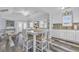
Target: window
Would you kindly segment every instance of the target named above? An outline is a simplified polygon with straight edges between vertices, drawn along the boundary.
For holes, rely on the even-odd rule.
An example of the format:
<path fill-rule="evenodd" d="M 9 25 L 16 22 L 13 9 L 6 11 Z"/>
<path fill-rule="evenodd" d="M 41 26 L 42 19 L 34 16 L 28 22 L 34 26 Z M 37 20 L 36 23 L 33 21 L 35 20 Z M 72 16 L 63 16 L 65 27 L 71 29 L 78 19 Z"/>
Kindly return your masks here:
<path fill-rule="evenodd" d="M 62 24 L 53 24 L 53 29 L 62 29 Z"/>
<path fill-rule="evenodd" d="M 8 20 L 6 22 L 6 26 L 9 27 L 14 27 L 14 21 Z"/>

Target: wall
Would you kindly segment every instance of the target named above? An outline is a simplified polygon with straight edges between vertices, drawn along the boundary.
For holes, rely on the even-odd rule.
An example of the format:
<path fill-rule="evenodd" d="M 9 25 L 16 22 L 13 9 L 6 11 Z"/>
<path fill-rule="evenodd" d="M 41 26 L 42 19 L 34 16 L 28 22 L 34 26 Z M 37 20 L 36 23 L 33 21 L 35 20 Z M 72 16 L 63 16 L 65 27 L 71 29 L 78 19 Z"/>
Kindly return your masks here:
<path fill-rule="evenodd" d="M 51 36 L 53 37 L 60 38 L 68 40 L 79 41 L 79 30 L 74 31 L 76 30 L 57 30 L 55 29 L 54 31 L 54 29 L 50 31 Z M 53 24 L 56 23 L 54 24 L 58 23 L 61 23 L 62 25 L 63 21 L 62 17 L 61 12 L 57 12 L 59 13 L 55 13 L 52 15 L 50 16 L 53 16 L 51 22 L 53 22 Z M 72 8 L 73 16 L 73 23 L 79 23 L 79 8 Z"/>
<path fill-rule="evenodd" d="M 62 12 L 62 10 L 58 10 L 60 9 L 56 10 L 55 12 L 55 9 L 52 15 L 51 13 L 52 18 L 52 22 L 55 23 L 63 23 Z M 71 10 L 72 8 L 73 16 L 73 23 L 79 23 L 79 7 L 72 7 Z"/>
<path fill-rule="evenodd" d="M 4 32 L 3 28 L 4 30 L 6 25 L 4 24 L 6 24 L 4 19 L 0 18 L 0 35 L 3 31 Z"/>
<path fill-rule="evenodd" d="M 79 8 L 75 7 L 73 9 L 72 7 L 73 17 L 73 23 L 79 23 Z"/>

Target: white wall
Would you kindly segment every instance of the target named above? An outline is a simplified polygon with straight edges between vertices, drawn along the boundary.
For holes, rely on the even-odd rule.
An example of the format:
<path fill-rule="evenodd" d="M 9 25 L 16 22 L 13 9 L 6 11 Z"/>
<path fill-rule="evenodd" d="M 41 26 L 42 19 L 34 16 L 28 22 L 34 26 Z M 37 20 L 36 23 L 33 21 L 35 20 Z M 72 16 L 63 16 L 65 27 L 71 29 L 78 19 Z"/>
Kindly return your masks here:
<path fill-rule="evenodd" d="M 0 18 L 0 36 L 2 32 L 3 34 L 4 30 L 2 29 L 5 29 L 5 24 L 6 24 L 4 19 Z"/>
<path fill-rule="evenodd" d="M 5 24 L 6 24 L 4 19 L 0 18 L 0 29 L 5 29 Z"/>
<path fill-rule="evenodd" d="M 62 17 L 62 12 L 61 11 L 59 12 L 60 11 L 56 12 L 51 15 L 52 17 L 52 21 L 54 24 L 57 23 L 62 23 L 63 22 Z"/>
<path fill-rule="evenodd" d="M 57 8 L 54 9 L 53 7 L 52 11 L 51 9 L 49 13 L 50 15 L 52 20 L 51 21 L 51 22 L 56 23 L 61 23 L 62 24 L 63 23 L 62 10 L 63 9 Z M 73 16 L 73 23 L 79 23 L 79 7 L 72 7 L 71 10 L 72 8 Z"/>
<path fill-rule="evenodd" d="M 79 23 L 79 7 L 74 7 L 73 9 L 72 7 L 73 17 L 73 23 Z"/>

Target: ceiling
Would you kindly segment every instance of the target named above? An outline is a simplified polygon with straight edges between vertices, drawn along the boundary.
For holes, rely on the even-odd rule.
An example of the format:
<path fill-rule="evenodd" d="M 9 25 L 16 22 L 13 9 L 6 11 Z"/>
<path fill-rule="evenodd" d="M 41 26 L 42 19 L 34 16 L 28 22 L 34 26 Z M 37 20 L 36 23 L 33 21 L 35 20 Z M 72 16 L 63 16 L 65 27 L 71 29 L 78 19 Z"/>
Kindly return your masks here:
<path fill-rule="evenodd" d="M 56 8 L 58 7 L 0 7 L 0 18 L 3 18 L 11 20 L 30 20 L 37 19 L 39 17 L 43 18 L 44 17 L 48 15 L 49 14 L 53 17 L 57 16 L 58 15 L 59 16 L 60 15 L 62 11 L 60 7 Z M 30 13 L 26 16 L 21 13 L 18 13 L 18 11 L 24 11 L 28 12 Z M 4 10 L 3 12 L 1 11 Z M 8 12 L 7 10 L 8 8 Z M 25 13 L 26 12 L 24 12 L 24 13 Z"/>

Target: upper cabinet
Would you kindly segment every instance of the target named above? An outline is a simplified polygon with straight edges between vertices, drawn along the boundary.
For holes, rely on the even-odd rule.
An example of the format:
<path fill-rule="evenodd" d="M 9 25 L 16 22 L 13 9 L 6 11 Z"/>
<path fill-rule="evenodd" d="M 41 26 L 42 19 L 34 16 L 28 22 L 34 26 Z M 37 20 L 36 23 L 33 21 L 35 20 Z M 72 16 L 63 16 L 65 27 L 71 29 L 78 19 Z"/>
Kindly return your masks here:
<path fill-rule="evenodd" d="M 74 7 L 73 9 L 72 7 L 73 17 L 73 23 L 79 23 L 79 8 L 78 7 Z"/>

